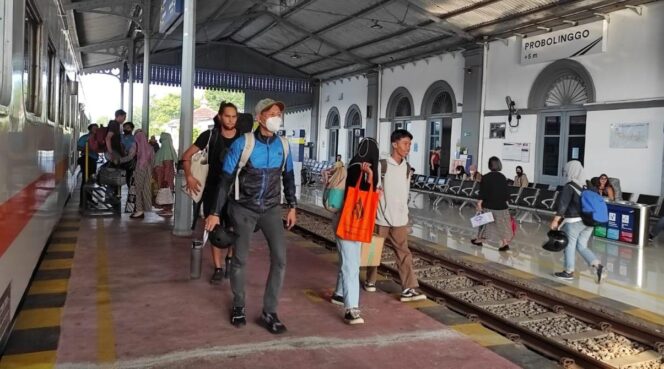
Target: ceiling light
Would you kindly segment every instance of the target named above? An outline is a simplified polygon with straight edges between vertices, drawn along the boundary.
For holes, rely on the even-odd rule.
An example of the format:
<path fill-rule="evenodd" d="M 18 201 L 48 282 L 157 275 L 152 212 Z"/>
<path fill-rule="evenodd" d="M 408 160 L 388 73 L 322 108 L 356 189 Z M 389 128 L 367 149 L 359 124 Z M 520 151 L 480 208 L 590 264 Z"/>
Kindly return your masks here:
<path fill-rule="evenodd" d="M 370 27 L 370 28 L 375 29 L 381 29 L 384 27 L 378 23 L 378 20 L 373 20 L 373 24 Z"/>

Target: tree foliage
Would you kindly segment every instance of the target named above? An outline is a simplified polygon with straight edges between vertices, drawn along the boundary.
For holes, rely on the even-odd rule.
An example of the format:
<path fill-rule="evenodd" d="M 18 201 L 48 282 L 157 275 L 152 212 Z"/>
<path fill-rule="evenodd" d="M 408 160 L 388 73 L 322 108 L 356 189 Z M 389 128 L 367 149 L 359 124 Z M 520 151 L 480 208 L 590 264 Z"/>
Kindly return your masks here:
<path fill-rule="evenodd" d="M 230 102 L 237 106 L 238 110 L 242 112 L 244 107 L 245 97 L 244 92 L 235 92 L 220 90 L 204 90 L 204 97 L 207 101 L 209 107 L 215 110 L 217 109 L 222 101 Z"/>

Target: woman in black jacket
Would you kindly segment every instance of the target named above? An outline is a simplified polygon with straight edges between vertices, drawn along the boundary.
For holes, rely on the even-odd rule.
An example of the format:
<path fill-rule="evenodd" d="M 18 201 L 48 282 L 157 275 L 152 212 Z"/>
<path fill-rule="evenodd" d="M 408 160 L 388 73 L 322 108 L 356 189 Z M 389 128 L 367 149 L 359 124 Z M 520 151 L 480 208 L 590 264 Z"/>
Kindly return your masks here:
<path fill-rule="evenodd" d="M 485 232 L 487 229 L 500 238 L 501 245 L 498 251 L 508 251 L 510 243 L 514 235 L 513 234 L 511 223 L 511 217 L 508 206 L 509 194 L 507 180 L 505 176 L 501 173 L 502 165 L 500 159 L 494 156 L 489 159 L 488 165 L 491 172 L 483 176 L 480 185 L 479 200 L 477 204 L 477 211 L 482 212 L 484 208 L 493 214 L 494 222 L 488 224 L 480 230 L 478 238 L 471 239 L 471 243 L 477 246 L 482 246 Z"/>

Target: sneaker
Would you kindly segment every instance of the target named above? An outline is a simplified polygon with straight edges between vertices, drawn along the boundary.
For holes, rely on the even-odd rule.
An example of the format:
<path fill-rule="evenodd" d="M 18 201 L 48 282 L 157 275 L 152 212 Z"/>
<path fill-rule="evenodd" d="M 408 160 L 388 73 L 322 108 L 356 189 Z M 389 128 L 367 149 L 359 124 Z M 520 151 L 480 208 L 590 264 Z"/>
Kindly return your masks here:
<path fill-rule="evenodd" d="M 278 318 L 277 313 L 270 313 L 262 312 L 261 320 L 265 327 L 270 333 L 275 334 L 281 334 L 286 332 L 287 330 L 285 326 Z"/>
<path fill-rule="evenodd" d="M 406 302 L 423 300 L 427 299 L 425 295 L 418 292 L 415 289 L 411 288 L 406 288 L 408 289 L 403 290 L 400 297 L 400 301 L 402 302 Z"/>
<path fill-rule="evenodd" d="M 509 245 L 505 245 L 503 246 L 502 246 L 497 250 L 501 252 L 509 251 L 510 249 Z"/>
<path fill-rule="evenodd" d="M 350 308 L 352 309 L 347 309 L 345 314 L 344 316 L 344 320 L 348 325 L 362 324 L 364 323 L 364 319 L 360 316 L 360 310 L 356 308 Z"/>
<path fill-rule="evenodd" d="M 368 282 L 368 281 L 363 284 L 363 289 L 368 292 L 375 292 L 376 290 L 376 286 L 374 282 Z"/>
<path fill-rule="evenodd" d="M 330 300 L 331 303 L 334 304 L 344 306 L 344 300 L 343 296 L 333 294 Z"/>
<path fill-rule="evenodd" d="M 603 272 L 604 266 L 601 264 L 600 264 L 596 267 L 595 267 L 597 279 L 597 282 L 598 284 L 601 283 L 601 280 L 603 276 Z"/>
<path fill-rule="evenodd" d="M 569 273 L 565 271 L 561 271 L 563 272 L 558 272 L 554 273 L 554 276 L 558 278 L 568 280 L 572 280 L 574 279 L 574 275 L 573 273 Z"/>
<path fill-rule="evenodd" d="M 238 328 L 242 326 L 246 325 L 245 307 L 233 307 L 231 315 L 230 321 L 232 325 Z"/>
<path fill-rule="evenodd" d="M 223 280 L 224 274 L 223 268 L 215 268 L 214 272 L 209 282 L 212 284 L 218 284 Z"/>

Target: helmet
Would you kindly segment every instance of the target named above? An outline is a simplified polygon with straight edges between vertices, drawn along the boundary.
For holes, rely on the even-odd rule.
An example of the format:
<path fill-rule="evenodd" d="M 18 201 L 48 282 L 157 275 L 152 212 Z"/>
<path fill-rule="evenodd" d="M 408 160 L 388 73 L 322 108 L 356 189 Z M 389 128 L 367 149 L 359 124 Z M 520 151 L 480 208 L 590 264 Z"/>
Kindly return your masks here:
<path fill-rule="evenodd" d="M 567 234 L 563 231 L 555 230 L 550 230 L 547 234 L 548 238 L 547 242 L 545 242 L 542 246 L 545 250 L 553 252 L 557 252 L 561 251 L 565 249 L 568 243 L 568 238 Z"/>
<path fill-rule="evenodd" d="M 209 240 L 212 245 L 218 248 L 228 248 L 234 244 L 238 236 L 233 230 L 226 228 L 218 224 L 209 235 Z"/>

